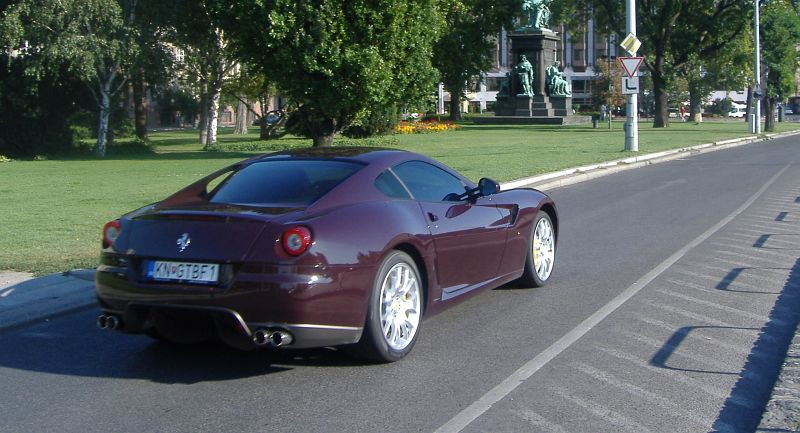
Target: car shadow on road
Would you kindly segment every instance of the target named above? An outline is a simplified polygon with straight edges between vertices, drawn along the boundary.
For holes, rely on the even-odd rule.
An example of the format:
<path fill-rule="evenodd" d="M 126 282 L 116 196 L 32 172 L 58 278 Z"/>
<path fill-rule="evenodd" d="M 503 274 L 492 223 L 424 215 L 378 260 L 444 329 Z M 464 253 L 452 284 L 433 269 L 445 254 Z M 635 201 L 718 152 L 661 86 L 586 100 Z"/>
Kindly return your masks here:
<path fill-rule="evenodd" d="M 71 376 L 147 380 L 159 383 L 180 384 L 234 380 L 284 372 L 303 366 L 334 368 L 371 365 L 366 361 L 358 360 L 337 349 L 256 350 L 250 351 L 237 350 L 216 342 L 185 346 L 155 341 L 146 336 L 121 334 L 97 329 L 92 323 L 97 311 L 91 309 L 0 334 L 0 369 L 11 369 Z"/>

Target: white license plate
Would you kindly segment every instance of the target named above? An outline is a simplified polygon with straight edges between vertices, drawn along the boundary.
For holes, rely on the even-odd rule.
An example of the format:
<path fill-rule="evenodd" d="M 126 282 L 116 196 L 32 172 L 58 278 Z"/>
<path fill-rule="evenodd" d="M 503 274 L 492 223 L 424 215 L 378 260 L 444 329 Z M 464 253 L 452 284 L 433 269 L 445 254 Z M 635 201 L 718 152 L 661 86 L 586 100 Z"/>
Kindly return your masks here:
<path fill-rule="evenodd" d="M 147 279 L 166 281 L 174 281 L 200 283 L 218 283 L 219 265 L 217 264 L 183 262 L 158 261 L 147 261 Z"/>

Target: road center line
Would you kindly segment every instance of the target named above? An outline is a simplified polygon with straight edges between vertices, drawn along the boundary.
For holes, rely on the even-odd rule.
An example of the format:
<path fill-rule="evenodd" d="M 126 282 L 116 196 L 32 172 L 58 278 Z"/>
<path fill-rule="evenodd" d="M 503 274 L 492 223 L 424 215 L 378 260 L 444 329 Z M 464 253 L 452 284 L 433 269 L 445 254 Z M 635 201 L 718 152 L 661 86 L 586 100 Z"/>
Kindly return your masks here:
<path fill-rule="evenodd" d="M 492 405 L 500 401 L 552 360 L 568 348 L 652 281 L 678 261 L 691 250 L 706 240 L 751 206 L 794 162 L 790 162 L 768 181 L 740 207 L 654 268 L 605 305 L 542 352 L 530 360 L 496 386 L 436 430 L 435 433 L 455 433 L 460 432 L 475 420 L 490 409 Z"/>

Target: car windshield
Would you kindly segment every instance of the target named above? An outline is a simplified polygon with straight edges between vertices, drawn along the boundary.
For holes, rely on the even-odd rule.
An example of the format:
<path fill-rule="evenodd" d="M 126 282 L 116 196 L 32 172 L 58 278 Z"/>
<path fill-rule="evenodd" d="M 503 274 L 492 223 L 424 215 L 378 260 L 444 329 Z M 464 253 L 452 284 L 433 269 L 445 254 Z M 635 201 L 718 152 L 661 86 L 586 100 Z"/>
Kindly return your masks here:
<path fill-rule="evenodd" d="M 306 206 L 317 200 L 345 179 L 364 166 L 356 162 L 324 160 L 268 160 L 251 164 L 234 173 L 211 193 L 210 201 L 216 203 L 242 204 L 255 206 L 286 205 Z"/>

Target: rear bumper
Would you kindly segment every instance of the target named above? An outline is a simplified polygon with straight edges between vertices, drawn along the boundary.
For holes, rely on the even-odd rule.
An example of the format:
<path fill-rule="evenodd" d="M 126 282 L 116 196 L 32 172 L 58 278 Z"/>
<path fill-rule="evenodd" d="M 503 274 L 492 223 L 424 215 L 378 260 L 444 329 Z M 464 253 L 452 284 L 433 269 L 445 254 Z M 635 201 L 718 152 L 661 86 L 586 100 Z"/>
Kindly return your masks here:
<path fill-rule="evenodd" d="M 297 266 L 265 266 L 263 272 L 238 272 L 225 287 L 152 283 L 142 282 L 129 267 L 101 265 L 96 272 L 96 290 L 99 303 L 104 313 L 117 316 L 121 321 L 120 331 L 132 333 L 142 333 L 154 328 L 157 314 L 192 315 L 193 320 L 200 319 L 212 322 L 217 333 L 225 342 L 240 348 L 254 348 L 253 335 L 257 330 L 279 330 L 292 334 L 292 343 L 284 347 L 300 348 L 321 347 L 357 343 L 361 336 L 373 279 L 371 267 L 333 266 L 301 268 Z"/>
<path fill-rule="evenodd" d="M 118 316 L 121 323 L 119 330 L 130 333 L 144 333 L 155 326 L 154 315 L 163 312 L 200 316 L 214 324 L 218 336 L 227 343 L 235 347 L 246 349 L 258 347 L 254 342 L 254 333 L 258 330 L 283 331 L 292 335 L 292 343 L 284 347 L 301 348 L 323 347 L 358 343 L 364 328 L 356 327 L 302 323 L 246 322 L 237 311 L 219 307 L 207 307 L 194 305 L 159 303 L 150 304 L 133 302 L 127 304 L 123 311 L 114 310 L 103 308 L 103 314 Z"/>

